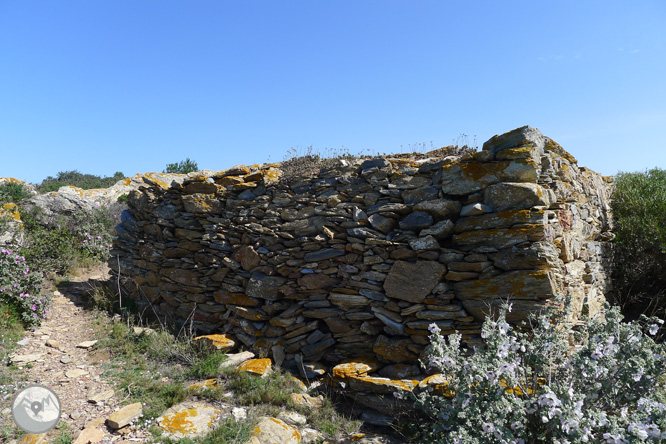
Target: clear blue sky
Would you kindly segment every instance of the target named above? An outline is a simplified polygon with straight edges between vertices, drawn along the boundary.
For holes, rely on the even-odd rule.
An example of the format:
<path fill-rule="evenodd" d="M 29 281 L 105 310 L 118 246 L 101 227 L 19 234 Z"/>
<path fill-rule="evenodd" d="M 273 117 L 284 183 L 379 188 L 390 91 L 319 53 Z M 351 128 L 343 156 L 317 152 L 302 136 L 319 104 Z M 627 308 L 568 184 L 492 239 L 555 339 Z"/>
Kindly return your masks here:
<path fill-rule="evenodd" d="M 584 165 L 606 175 L 655 167 L 666 168 L 666 3 L 662 1 L 391 1 L 127 0 L 0 0 L 0 177 L 11 176 L 34 183 L 68 169 L 100 175 L 160 171 L 169 163 L 191 157 L 203 168 L 217 170 L 241 163 L 280 162 L 290 148 L 347 149 L 352 152 L 400 152 L 425 142 L 426 148 L 449 145 L 463 133 L 480 144 L 494 135 L 529 123 L 561 144 Z"/>

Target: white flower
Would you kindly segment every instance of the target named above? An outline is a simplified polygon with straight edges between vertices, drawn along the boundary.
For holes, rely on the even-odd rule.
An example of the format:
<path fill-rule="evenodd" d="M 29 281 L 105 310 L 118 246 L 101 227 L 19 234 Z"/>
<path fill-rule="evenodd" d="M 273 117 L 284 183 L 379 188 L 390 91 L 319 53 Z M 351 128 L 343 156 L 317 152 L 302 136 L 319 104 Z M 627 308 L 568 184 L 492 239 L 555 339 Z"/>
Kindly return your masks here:
<path fill-rule="evenodd" d="M 659 326 L 656 324 L 651 324 L 649 327 L 649 331 L 650 335 L 655 336 L 659 329 Z"/>
<path fill-rule="evenodd" d="M 642 424 L 633 423 L 628 426 L 627 430 L 631 433 L 638 437 L 638 438 L 642 440 L 647 438 L 648 434 L 646 430 L 646 426 Z"/>
<path fill-rule="evenodd" d="M 572 434 L 579 425 L 579 421 L 571 419 L 566 419 L 568 420 L 563 421 L 561 427 L 564 432 L 568 434 Z"/>
<path fill-rule="evenodd" d="M 627 443 L 627 441 L 624 437 L 624 436 L 620 434 L 616 435 L 608 433 L 604 433 L 603 437 L 606 441 L 606 443 L 611 444 L 622 444 Z"/>
<path fill-rule="evenodd" d="M 482 426 L 482 430 L 486 433 L 491 433 L 495 431 L 495 428 L 493 424 L 491 423 L 483 423 Z"/>
<path fill-rule="evenodd" d="M 654 424 L 650 424 L 646 426 L 645 425 L 645 430 L 647 433 L 649 437 L 656 438 L 660 438 L 661 434 L 661 432 L 659 428 Z"/>
<path fill-rule="evenodd" d="M 499 366 L 498 371 L 498 373 L 502 374 L 503 373 L 513 373 L 515 369 L 515 364 L 503 363 Z"/>
<path fill-rule="evenodd" d="M 560 405 L 561 403 L 560 401 L 554 393 L 548 393 L 541 395 L 538 399 L 538 404 L 542 406 L 547 406 L 554 407 Z"/>
<path fill-rule="evenodd" d="M 637 382 L 641 379 L 644 373 L 642 369 L 639 369 L 637 373 L 633 376 L 633 380 Z"/>
<path fill-rule="evenodd" d="M 442 331 L 441 330 L 436 323 L 431 323 L 428 328 L 431 334 L 437 334 Z"/>

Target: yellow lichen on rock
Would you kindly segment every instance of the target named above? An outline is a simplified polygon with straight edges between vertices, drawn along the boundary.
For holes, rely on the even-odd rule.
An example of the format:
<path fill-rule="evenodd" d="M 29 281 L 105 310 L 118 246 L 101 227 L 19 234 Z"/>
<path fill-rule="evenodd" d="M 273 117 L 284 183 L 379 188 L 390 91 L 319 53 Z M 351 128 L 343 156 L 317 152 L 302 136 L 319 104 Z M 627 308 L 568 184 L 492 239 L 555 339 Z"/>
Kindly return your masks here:
<path fill-rule="evenodd" d="M 207 379 L 207 380 L 197 383 L 191 384 L 191 385 L 186 388 L 188 389 L 210 389 L 217 388 L 219 385 L 217 379 Z"/>
<path fill-rule="evenodd" d="M 323 403 L 323 398 L 321 395 L 317 397 L 313 397 L 307 394 L 303 393 L 292 393 L 290 396 L 293 402 L 298 405 L 307 407 L 312 408 L 318 408 L 322 407 Z"/>
<path fill-rule="evenodd" d="M 395 392 L 411 392 L 419 383 L 419 381 L 413 380 L 393 380 L 386 378 L 362 376 L 353 376 L 348 379 L 350 388 L 356 391 L 369 392 L 381 394 L 391 394 Z"/>
<path fill-rule="evenodd" d="M 448 398 L 452 398 L 455 393 L 449 389 L 449 383 L 445 375 L 439 374 L 434 374 L 427 377 L 418 383 L 418 389 L 423 389 L 430 388 L 436 393 L 443 396 Z"/>
<path fill-rule="evenodd" d="M 345 380 L 350 377 L 355 376 L 364 376 L 371 372 L 376 371 L 380 365 L 376 359 L 370 358 L 361 358 L 336 365 L 331 372 L 334 379 L 339 380 Z"/>
<path fill-rule="evenodd" d="M 193 417 L 197 415 L 197 409 L 188 409 L 165 417 L 159 423 L 160 427 L 169 432 L 174 433 L 179 433 L 188 434 L 194 430 L 194 423 L 189 418 Z"/>
<path fill-rule="evenodd" d="M 4 216 L 8 216 L 18 222 L 22 222 L 21 221 L 20 215 L 18 207 L 15 203 L 5 203 L 0 210 L 0 217 Z"/>
<path fill-rule="evenodd" d="M 21 444 L 41 444 L 46 442 L 46 435 L 44 434 L 28 434 L 23 437 L 19 442 Z"/>
<path fill-rule="evenodd" d="M 231 336 L 224 334 L 213 334 L 211 335 L 207 335 L 199 336 L 194 338 L 195 341 L 202 340 L 210 342 L 215 348 L 223 352 L 231 351 L 236 346 L 236 342 Z"/>
<path fill-rule="evenodd" d="M 156 421 L 157 425 L 167 434 L 179 438 L 187 436 L 193 437 L 204 435 L 208 433 L 221 412 L 212 405 L 202 402 L 191 402 L 186 401 L 169 409 L 160 417 Z"/>
<path fill-rule="evenodd" d="M 294 428 L 282 421 L 278 419 L 270 417 L 263 417 L 260 421 L 251 431 L 251 437 L 245 444 L 273 444 L 277 443 L 284 444 L 297 444 L 301 442 L 301 434 Z"/>
<path fill-rule="evenodd" d="M 253 359 L 243 362 L 236 370 L 240 372 L 244 372 L 263 377 L 268 375 L 272 368 L 272 363 L 270 358 L 264 358 L 262 359 Z"/>

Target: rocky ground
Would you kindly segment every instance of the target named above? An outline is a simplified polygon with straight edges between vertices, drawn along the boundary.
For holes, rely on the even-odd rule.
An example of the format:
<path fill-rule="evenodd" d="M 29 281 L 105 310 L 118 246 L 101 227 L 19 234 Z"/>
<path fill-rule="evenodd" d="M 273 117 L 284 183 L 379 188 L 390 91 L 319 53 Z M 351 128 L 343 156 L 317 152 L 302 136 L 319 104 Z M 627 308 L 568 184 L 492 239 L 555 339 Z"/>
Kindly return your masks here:
<path fill-rule="evenodd" d="M 108 279 L 108 269 L 99 269 L 73 278 L 70 284 L 53 293 L 53 303 L 49 317 L 37 330 L 27 332 L 11 359 L 23 374 L 26 385 L 37 384 L 49 387 L 58 395 L 62 408 L 61 423 L 67 423 L 66 429 L 73 440 L 62 440 L 62 428 L 56 428 L 43 435 L 28 435 L 10 444 L 36 444 L 49 442 L 83 444 L 103 442 L 122 444 L 151 441 L 153 437 L 147 430 L 134 424 L 141 414 L 141 403 L 127 405 L 127 400 L 119 398 L 110 382 L 103 377 L 103 364 L 111 359 L 107 349 L 94 350 L 95 338 L 94 322 L 100 314 L 86 309 L 88 294 L 94 283 Z M 210 404 L 189 399 L 173 407 L 157 420 L 157 425 L 163 429 L 166 435 L 177 438 L 205 433 L 216 420 L 243 419 L 250 413 L 245 408 L 223 403 Z M 262 444 L 335 443 L 323 440 L 321 432 L 308 427 L 305 417 L 295 412 L 283 412 L 276 418 L 263 418 L 253 430 L 253 436 L 247 444 Z M 367 435 L 360 434 L 348 437 L 341 443 L 378 444 L 398 443 L 391 437 L 373 434 Z M 247 360 L 249 356 L 239 353 L 240 370 L 258 374 L 271 364 L 269 359 Z M 295 397 L 294 402 L 316 403 L 316 398 L 304 393 Z M 2 417 L 10 417 L 6 408 Z"/>
<path fill-rule="evenodd" d="M 103 372 L 101 364 L 109 360 L 108 350 L 90 350 L 95 342 L 92 324 L 94 315 L 83 307 L 85 289 L 90 289 L 89 282 L 106 280 L 108 271 L 104 269 L 86 273 L 74 279 L 81 285 L 73 285 L 66 294 L 54 291 L 50 315 L 40 328 L 26 334 L 12 360 L 24 374 L 29 384 L 38 384 L 51 388 L 58 395 L 63 413 L 61 419 L 69 424 L 77 444 L 92 442 L 110 442 L 125 444 L 148 441 L 146 431 L 135 428 L 128 428 L 120 435 L 104 425 L 109 416 L 120 408 L 121 399 L 115 397 L 113 387 L 101 376 Z M 54 429 L 44 436 L 26 438 L 23 442 L 37 443 L 46 442 L 60 433 Z"/>

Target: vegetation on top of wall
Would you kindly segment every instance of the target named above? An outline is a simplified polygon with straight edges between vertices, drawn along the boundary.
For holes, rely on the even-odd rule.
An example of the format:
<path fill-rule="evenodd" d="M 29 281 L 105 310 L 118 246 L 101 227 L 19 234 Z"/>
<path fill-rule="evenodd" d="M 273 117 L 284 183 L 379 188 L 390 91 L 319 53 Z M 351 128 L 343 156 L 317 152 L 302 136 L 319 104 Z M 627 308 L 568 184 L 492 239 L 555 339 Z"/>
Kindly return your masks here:
<path fill-rule="evenodd" d="M 464 139 L 458 138 L 459 143 L 462 139 L 463 145 L 457 144 L 436 149 L 431 145 L 431 150 L 426 152 L 427 148 L 425 142 L 406 145 L 409 153 L 399 154 L 371 154 L 370 150 L 356 154 L 351 153 L 348 148 L 344 147 L 340 149 L 328 149 L 323 153 L 309 146 L 302 150 L 293 147 L 288 150 L 280 166 L 282 173 L 281 180 L 284 184 L 294 179 L 310 177 L 325 169 L 335 167 L 340 160 L 351 162 L 358 159 L 367 159 L 379 157 L 401 157 L 408 156 L 416 160 L 431 157 L 460 156 L 477 152 L 477 147 L 468 145 L 466 137 L 463 133 Z"/>
<path fill-rule="evenodd" d="M 116 172 L 113 176 L 107 177 L 101 177 L 96 175 L 79 173 L 77 170 L 58 172 L 57 177 L 49 176 L 40 183 L 37 187 L 39 192 L 44 193 L 56 191 L 63 186 L 74 186 L 83 189 L 87 189 L 108 188 L 126 177 L 122 172 Z"/>
<path fill-rule="evenodd" d="M 613 242 L 613 254 L 614 264 L 613 277 L 618 305 L 622 306 L 627 316 L 634 319 L 641 313 L 658 315 L 663 318 L 666 311 L 666 170 L 655 168 L 647 171 L 629 173 L 621 172 L 616 176 L 612 204 L 615 227 L 615 238 Z"/>
<path fill-rule="evenodd" d="M 185 160 L 177 163 L 173 163 L 167 164 L 166 168 L 162 173 L 172 173 L 187 174 L 187 173 L 199 171 L 199 168 L 197 162 L 187 158 Z"/>

